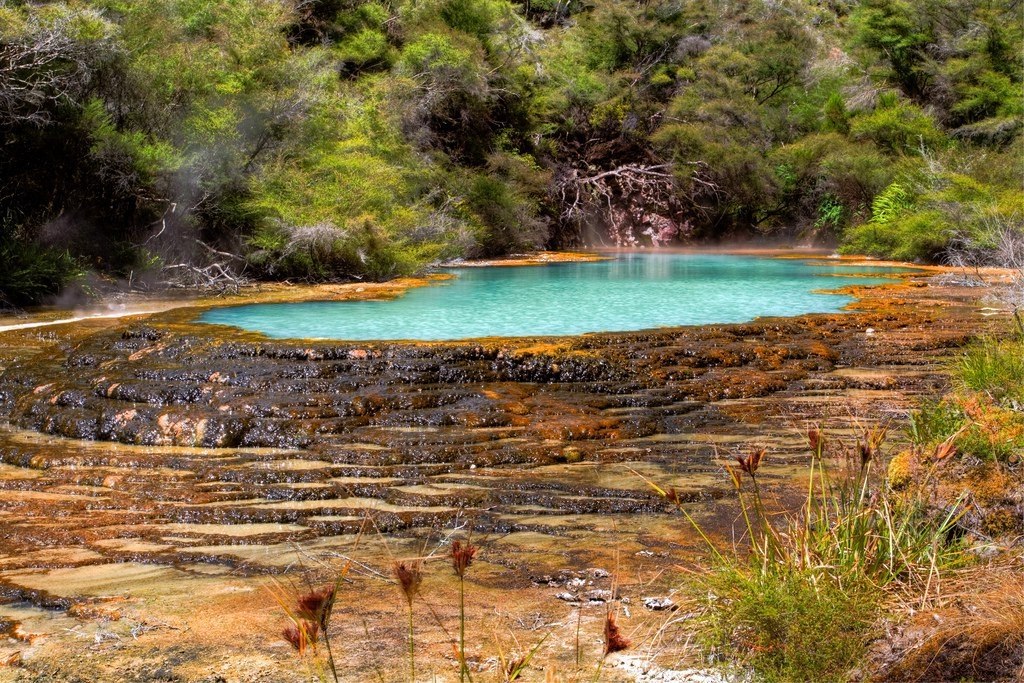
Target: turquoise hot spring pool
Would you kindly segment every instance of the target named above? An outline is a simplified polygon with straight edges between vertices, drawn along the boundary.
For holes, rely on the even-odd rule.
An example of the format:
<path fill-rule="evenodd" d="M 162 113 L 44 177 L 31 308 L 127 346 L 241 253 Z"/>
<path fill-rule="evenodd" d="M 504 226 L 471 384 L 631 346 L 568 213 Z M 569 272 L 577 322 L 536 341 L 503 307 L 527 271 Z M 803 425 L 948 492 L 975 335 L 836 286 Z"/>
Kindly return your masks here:
<path fill-rule="evenodd" d="M 498 336 L 571 335 L 592 332 L 630 331 L 669 326 L 745 322 L 761 316 L 790 316 L 808 313 L 839 311 L 851 301 L 849 296 L 822 292 L 853 284 L 884 284 L 895 268 L 833 264 L 811 261 L 714 254 L 651 253 L 622 255 L 607 261 L 555 264 L 542 266 L 453 268 L 454 279 L 411 289 L 395 299 L 367 301 L 322 301 L 244 305 L 212 309 L 200 316 L 202 322 L 229 325 L 263 333 L 273 338 L 322 338 L 344 340 L 444 340 Z"/>

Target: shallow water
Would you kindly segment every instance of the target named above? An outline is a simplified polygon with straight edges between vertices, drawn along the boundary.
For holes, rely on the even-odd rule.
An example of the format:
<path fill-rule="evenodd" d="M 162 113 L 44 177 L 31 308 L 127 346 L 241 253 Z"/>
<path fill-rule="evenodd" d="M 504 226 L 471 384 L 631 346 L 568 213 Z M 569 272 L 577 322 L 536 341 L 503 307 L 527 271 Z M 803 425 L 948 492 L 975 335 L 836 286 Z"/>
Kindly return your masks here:
<path fill-rule="evenodd" d="M 682 325 L 745 322 L 761 316 L 787 316 L 840 311 L 853 298 L 819 291 L 855 284 L 885 283 L 885 278 L 863 276 L 891 274 L 892 268 L 818 264 L 795 260 L 700 254 L 631 254 L 607 261 L 555 264 L 542 267 L 465 268 L 453 270 L 457 278 L 432 286 L 416 288 L 393 300 L 361 301 L 324 301 L 236 306 L 211 310 L 201 317 L 203 322 L 233 325 L 279 338 L 299 337 L 356 340 L 408 339 L 413 340 L 439 340 L 494 336 L 568 335 L 588 332 L 623 331 Z"/>

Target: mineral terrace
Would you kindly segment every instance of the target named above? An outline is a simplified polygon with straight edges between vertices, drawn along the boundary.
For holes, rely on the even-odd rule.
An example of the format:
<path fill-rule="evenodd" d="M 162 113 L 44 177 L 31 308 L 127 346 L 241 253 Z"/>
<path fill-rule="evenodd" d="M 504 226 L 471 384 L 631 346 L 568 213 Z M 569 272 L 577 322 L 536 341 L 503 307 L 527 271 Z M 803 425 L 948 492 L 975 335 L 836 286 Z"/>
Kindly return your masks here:
<path fill-rule="evenodd" d="M 596 664 L 607 601 L 621 599 L 620 623 L 638 646 L 632 656 L 607 669 L 605 680 L 632 680 L 638 659 L 678 668 L 697 657 L 687 640 L 685 609 L 668 610 L 680 565 L 692 566 L 703 547 L 682 519 L 655 496 L 642 477 L 680 490 L 694 516 L 728 543 L 738 510 L 720 463 L 739 449 L 768 446 L 766 475 L 782 501 L 807 462 L 803 430 L 814 422 L 842 439 L 856 426 L 901 419 L 914 398 L 942 389 L 942 364 L 954 349 L 992 324 L 975 289 L 939 285 L 924 271 L 904 275 L 891 286 L 859 289 L 853 312 L 728 325 L 571 337 L 419 344 L 280 341 L 193 322 L 202 306 L 113 320 L 94 320 L 0 333 L 0 631 L 0 681 L 309 681 L 309 669 L 279 636 L 286 620 L 273 596 L 348 568 L 334 620 L 345 680 L 401 680 L 405 675 L 405 606 L 389 576 L 392 557 L 429 556 L 418 628 L 423 674 L 458 680 L 449 633 L 457 632 L 456 583 L 443 556 L 450 538 L 471 533 L 483 547 L 469 574 L 470 648 L 474 667 L 493 679 L 499 648 L 522 653 L 551 630 L 537 661 L 572 671 L 577 627 L 585 666 Z M 526 680 L 544 680 L 541 665 Z"/>

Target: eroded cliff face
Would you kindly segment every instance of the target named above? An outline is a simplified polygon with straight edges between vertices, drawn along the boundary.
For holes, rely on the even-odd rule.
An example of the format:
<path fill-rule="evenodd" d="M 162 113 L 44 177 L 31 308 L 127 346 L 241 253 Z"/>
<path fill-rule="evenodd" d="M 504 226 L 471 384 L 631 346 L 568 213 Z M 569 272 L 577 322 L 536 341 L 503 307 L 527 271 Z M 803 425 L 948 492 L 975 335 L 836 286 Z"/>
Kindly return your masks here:
<path fill-rule="evenodd" d="M 293 575 L 302 559 L 351 556 L 384 575 L 391 552 L 418 553 L 457 526 L 490 539 L 475 577 L 481 601 L 536 613 L 542 621 L 564 617 L 565 603 L 555 598 L 577 574 L 595 566 L 637 577 L 658 575 L 699 546 L 667 512 L 639 475 L 679 489 L 709 526 L 728 536 L 735 512 L 719 462 L 755 442 L 770 449 L 764 477 L 784 488 L 806 457 L 802 431 L 811 422 L 844 435 L 856 420 L 863 426 L 899 417 L 919 395 L 936 393 L 944 382 L 942 364 L 953 349 L 995 322 L 977 314 L 976 291 L 924 285 L 922 276 L 908 276 L 898 286 L 864 289 L 856 312 L 705 327 L 576 337 L 421 344 L 269 341 L 240 331 L 194 324 L 196 309 L 181 309 L 140 320 L 9 335 L 0 385 L 0 407 L 10 426 L 0 433 L 1 586 L 8 598 L 40 606 L 78 609 L 58 617 L 95 624 L 94 613 L 124 624 L 174 624 L 175 631 L 154 627 L 114 656 L 112 667 L 129 667 L 129 655 L 158 663 L 172 644 L 180 655 L 170 669 L 189 681 L 226 646 L 242 679 L 258 680 L 257 671 L 294 673 L 289 653 L 278 646 L 274 602 L 259 591 L 240 601 L 269 574 Z M 401 651 L 402 630 L 385 598 L 393 588 L 368 572 L 338 610 L 340 620 L 379 619 L 348 655 L 354 670 L 370 670 L 374 648 Z M 20 647 L 38 670 L 64 638 L 41 626 L 50 637 Z M 622 593 L 638 601 L 649 584 L 618 580 Z M 612 579 L 588 577 L 578 591 L 603 591 Z M 441 631 L 424 635 L 436 654 L 448 647 Z M 372 519 L 373 539 L 355 541 Z M 220 618 L 223 630 L 197 628 Z"/>

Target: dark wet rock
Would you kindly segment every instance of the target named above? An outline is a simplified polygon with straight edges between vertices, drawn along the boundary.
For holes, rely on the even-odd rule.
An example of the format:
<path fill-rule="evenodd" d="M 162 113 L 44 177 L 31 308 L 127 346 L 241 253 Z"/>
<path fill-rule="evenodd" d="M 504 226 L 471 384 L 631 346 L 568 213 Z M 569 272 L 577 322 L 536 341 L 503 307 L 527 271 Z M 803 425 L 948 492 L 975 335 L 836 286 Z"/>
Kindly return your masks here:
<path fill-rule="evenodd" d="M 145 325 L 139 325 L 130 327 L 122 332 L 122 339 L 128 340 L 133 339 L 140 339 L 151 342 L 161 339 L 164 335 L 164 333 L 151 326 Z"/>
<path fill-rule="evenodd" d="M 525 425 L 541 440 L 583 442 L 639 438 L 673 427 L 675 421 L 702 401 L 757 397 L 778 393 L 821 368 L 828 369 L 841 352 L 826 345 L 819 335 L 793 323 L 775 331 L 752 325 L 691 331 L 686 343 L 673 332 L 626 335 L 594 335 L 567 342 L 551 352 L 519 351 L 515 342 L 484 345 L 387 345 L 356 349 L 344 344 L 307 346 L 271 342 L 215 344 L 199 334 L 184 337 L 154 327 L 91 337 L 69 358 L 36 359 L 34 366 L 10 369 L 0 380 L 0 390 L 20 398 L 11 413 L 16 423 L 54 433 L 137 443 L 161 443 L 160 426 L 147 433 L 133 428 L 115 428 L 108 416 L 145 406 L 188 407 L 188 418 L 212 431 L 210 438 L 186 428 L 172 442 L 235 446 L 310 447 L 327 437 L 369 427 L 489 429 Z M 765 338 L 786 333 L 807 338 L 773 347 L 759 346 Z M 73 409 L 106 416 L 91 423 L 82 416 L 58 417 L 54 414 Z M 79 371 L 68 376 L 51 365 L 73 360 Z M 140 411 L 131 420 L 159 420 L 167 414 Z M 53 387 L 38 390 L 45 378 L 61 378 Z M 636 408 L 642 412 L 632 414 L 615 408 Z M 30 394 L 23 390 L 37 381 Z"/>

